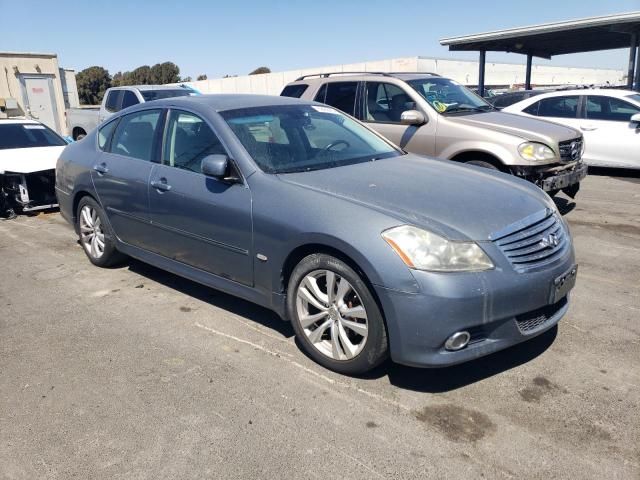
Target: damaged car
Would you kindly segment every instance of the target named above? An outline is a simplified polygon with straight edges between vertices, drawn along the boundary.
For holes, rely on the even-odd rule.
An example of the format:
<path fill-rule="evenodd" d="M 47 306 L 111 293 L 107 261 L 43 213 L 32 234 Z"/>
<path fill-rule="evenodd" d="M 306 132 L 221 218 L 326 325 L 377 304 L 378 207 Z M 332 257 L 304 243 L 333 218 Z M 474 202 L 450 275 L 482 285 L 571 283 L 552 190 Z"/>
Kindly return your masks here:
<path fill-rule="evenodd" d="M 0 121 L 0 217 L 11 218 L 17 213 L 24 213 L 58 207 L 55 192 L 55 168 L 57 159 L 68 142 L 48 127 L 37 121 L 24 119 L 8 119 Z"/>

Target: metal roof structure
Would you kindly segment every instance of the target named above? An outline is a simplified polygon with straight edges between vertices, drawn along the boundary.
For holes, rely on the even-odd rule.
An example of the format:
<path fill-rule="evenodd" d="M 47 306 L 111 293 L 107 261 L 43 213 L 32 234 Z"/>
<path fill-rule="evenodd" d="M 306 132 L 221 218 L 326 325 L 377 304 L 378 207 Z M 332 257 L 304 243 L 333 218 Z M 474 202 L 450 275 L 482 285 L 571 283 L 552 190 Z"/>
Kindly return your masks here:
<path fill-rule="evenodd" d="M 628 75 L 628 87 L 633 88 L 635 78 L 636 89 L 640 89 L 640 67 L 635 66 L 640 63 L 636 59 L 640 37 L 640 12 L 626 13 L 557 22 L 441 39 L 441 45 L 448 46 L 450 51 L 480 51 L 480 90 L 484 91 L 484 68 L 486 51 L 493 51 L 525 54 L 527 58 L 527 89 L 530 89 L 531 67 L 532 57 L 550 58 L 557 55 L 613 49 L 630 48 L 630 57 Z"/>

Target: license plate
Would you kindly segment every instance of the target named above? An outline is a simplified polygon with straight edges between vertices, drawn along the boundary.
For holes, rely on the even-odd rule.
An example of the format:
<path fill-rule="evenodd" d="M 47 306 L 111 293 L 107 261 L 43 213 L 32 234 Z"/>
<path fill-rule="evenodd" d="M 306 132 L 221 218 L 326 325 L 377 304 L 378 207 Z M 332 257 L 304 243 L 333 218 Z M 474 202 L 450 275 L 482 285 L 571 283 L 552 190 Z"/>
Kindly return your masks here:
<path fill-rule="evenodd" d="M 575 265 L 565 273 L 554 280 L 551 290 L 551 296 L 552 304 L 554 304 L 566 296 L 569 291 L 575 286 L 576 279 L 578 266 Z"/>

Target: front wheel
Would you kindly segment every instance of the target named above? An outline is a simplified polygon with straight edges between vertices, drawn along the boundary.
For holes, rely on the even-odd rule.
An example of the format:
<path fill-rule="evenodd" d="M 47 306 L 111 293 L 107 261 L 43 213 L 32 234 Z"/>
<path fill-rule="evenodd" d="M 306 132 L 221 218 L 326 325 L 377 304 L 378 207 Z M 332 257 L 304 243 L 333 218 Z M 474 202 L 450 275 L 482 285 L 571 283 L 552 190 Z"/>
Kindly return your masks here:
<path fill-rule="evenodd" d="M 101 267 L 109 267 L 123 260 L 124 256 L 116 250 L 114 237 L 109 227 L 104 213 L 100 206 L 93 198 L 86 196 L 80 200 L 77 212 L 77 228 L 79 235 L 79 240 L 89 260 L 95 265 Z"/>
<path fill-rule="evenodd" d="M 372 294 L 360 275 L 344 262 L 334 257 L 324 254 L 314 254 L 306 257 L 295 267 L 288 284 L 287 310 L 297 337 L 303 349 L 318 363 L 327 368 L 343 374 L 352 375 L 362 374 L 380 364 L 387 356 L 388 349 L 386 332 L 383 316 Z"/>
<path fill-rule="evenodd" d="M 488 162 L 480 160 L 470 160 L 463 163 L 473 165 L 493 170 L 499 170 L 496 166 Z"/>

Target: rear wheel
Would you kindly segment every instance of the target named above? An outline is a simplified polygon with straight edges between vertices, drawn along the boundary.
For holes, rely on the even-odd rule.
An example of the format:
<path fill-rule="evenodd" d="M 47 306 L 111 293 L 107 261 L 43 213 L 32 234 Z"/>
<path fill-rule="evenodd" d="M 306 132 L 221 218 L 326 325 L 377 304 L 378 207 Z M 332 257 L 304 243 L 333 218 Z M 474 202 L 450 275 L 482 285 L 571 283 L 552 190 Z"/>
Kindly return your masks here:
<path fill-rule="evenodd" d="M 101 267 L 109 267 L 123 260 L 125 256 L 116 250 L 114 237 L 106 221 L 105 215 L 102 209 L 93 198 L 86 196 L 80 200 L 77 212 L 77 229 L 79 233 L 79 240 L 89 260 L 95 265 Z"/>
<path fill-rule="evenodd" d="M 366 372 L 379 364 L 386 358 L 388 349 L 386 331 L 382 314 L 368 287 L 358 273 L 341 260 L 325 254 L 314 254 L 304 258 L 294 269 L 288 285 L 287 310 L 297 337 L 304 350 L 317 362 L 327 368 L 345 374 L 354 375 Z"/>

